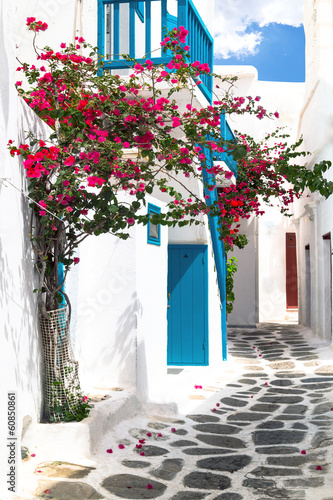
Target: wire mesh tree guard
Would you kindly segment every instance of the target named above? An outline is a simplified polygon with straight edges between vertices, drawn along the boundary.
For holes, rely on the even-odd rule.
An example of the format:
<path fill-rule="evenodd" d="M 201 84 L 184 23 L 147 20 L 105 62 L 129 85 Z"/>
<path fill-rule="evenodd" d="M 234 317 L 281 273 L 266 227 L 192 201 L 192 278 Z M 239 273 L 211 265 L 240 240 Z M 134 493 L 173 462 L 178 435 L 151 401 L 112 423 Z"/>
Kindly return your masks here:
<path fill-rule="evenodd" d="M 70 320 L 67 306 L 48 312 L 49 319 L 40 314 L 40 322 L 43 350 L 44 372 L 44 418 L 49 422 L 55 422 L 67 420 L 77 420 L 77 414 L 82 402 L 82 394 L 78 374 L 78 362 L 74 358 L 70 334 Z"/>

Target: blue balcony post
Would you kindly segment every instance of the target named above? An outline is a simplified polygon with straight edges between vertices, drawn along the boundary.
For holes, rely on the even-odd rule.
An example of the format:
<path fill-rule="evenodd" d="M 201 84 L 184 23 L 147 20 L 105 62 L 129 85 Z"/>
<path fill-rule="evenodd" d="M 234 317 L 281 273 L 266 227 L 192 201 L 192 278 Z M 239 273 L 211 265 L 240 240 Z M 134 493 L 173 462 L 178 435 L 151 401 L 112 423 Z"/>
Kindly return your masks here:
<path fill-rule="evenodd" d="M 217 216 L 209 215 L 209 225 L 213 249 L 216 272 L 221 304 L 221 328 L 222 350 L 222 357 L 223 361 L 227 361 L 227 326 L 226 303 L 226 259 L 224 243 L 219 237 L 219 228 L 220 222 Z M 207 190 L 206 183 L 211 185 L 216 184 L 215 176 L 212 174 L 208 174 L 207 170 L 203 169 L 202 173 L 205 186 L 204 191 L 205 196 L 208 196 L 207 203 L 210 206 L 218 199 L 217 190 L 211 191 Z M 213 157 L 211 151 L 206 151 L 206 155 L 208 158 L 210 166 L 213 166 Z"/>
<path fill-rule="evenodd" d="M 130 0 L 129 5 L 130 10 L 129 23 L 129 53 L 130 57 L 135 58 L 135 2 L 132 0 Z"/>
<path fill-rule="evenodd" d="M 177 13 L 178 19 L 178 26 L 184 26 L 187 30 L 188 28 L 188 0 L 178 0 L 178 15 Z"/>
<path fill-rule="evenodd" d="M 145 5 L 145 48 L 146 54 L 150 53 L 151 51 L 151 0 L 146 0 Z"/>
<path fill-rule="evenodd" d="M 98 44 L 99 54 L 104 56 L 105 50 L 105 8 L 104 4 L 102 0 L 98 0 Z M 102 68 L 100 68 L 98 72 L 99 75 L 102 74 Z"/>
<path fill-rule="evenodd" d="M 114 30 L 113 45 L 114 59 L 119 61 L 120 57 L 120 18 L 119 7 L 119 3 L 114 3 L 113 6 L 114 24 L 113 22 Z"/>

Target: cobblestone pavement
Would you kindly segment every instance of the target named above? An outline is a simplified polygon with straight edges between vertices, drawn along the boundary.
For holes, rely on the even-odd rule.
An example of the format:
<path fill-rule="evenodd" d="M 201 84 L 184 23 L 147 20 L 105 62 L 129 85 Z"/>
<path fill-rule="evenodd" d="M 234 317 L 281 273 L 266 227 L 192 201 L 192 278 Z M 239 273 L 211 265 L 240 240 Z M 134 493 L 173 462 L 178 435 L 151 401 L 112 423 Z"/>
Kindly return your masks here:
<path fill-rule="evenodd" d="M 96 456 L 96 468 L 58 463 L 38 465 L 39 486 L 35 498 L 67 500 L 82 499 L 138 499 L 185 500 L 300 499 L 333 500 L 333 361 L 321 361 L 317 349 L 305 341 L 297 326 L 289 325 L 261 325 L 260 330 L 233 329 L 229 330 L 229 355 L 240 369 L 236 378 L 224 386 L 223 377 L 212 381 L 214 385 L 194 388 L 200 403 L 199 410 L 194 414 L 172 418 L 138 416 L 122 423 L 103 440 Z"/>

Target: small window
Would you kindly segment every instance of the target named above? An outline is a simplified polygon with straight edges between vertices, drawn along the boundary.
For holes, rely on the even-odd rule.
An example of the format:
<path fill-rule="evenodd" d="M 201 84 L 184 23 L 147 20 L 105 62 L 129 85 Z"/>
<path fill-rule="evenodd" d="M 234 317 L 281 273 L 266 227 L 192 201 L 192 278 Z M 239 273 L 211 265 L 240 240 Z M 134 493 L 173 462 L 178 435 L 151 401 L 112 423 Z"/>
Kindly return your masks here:
<path fill-rule="evenodd" d="M 151 244 L 159 245 L 161 244 L 160 231 L 160 224 L 152 224 L 149 220 L 147 228 L 147 242 Z M 148 215 L 161 213 L 161 208 L 152 204 L 148 203 Z"/>
<path fill-rule="evenodd" d="M 144 3 L 146 2 L 140 1 L 136 2 L 135 3 L 135 9 L 138 16 L 143 23 L 144 21 Z"/>

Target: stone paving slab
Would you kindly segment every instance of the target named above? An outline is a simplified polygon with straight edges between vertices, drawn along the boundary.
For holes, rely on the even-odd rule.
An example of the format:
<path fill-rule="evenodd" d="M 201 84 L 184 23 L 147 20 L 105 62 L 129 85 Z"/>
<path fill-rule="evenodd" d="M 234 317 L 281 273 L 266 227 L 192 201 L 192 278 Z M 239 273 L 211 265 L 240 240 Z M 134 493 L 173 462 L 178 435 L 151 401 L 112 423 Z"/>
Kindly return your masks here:
<path fill-rule="evenodd" d="M 121 498 L 135 499 L 188 500 L 268 500 L 276 499 L 329 500 L 333 497 L 333 360 L 321 359 L 321 350 L 307 342 L 298 326 L 270 324 L 253 330 L 229 329 L 229 361 L 221 366 L 221 370 L 233 369 L 236 376 L 226 384 L 222 372 L 211 384 L 189 394 L 189 399 L 200 397 L 197 407 L 191 414 L 174 418 L 150 415 L 149 419 L 142 415 L 120 423 L 101 442 L 94 458 L 94 468 L 65 463 L 55 466 L 48 463 L 39 464 L 36 474 L 40 483 L 33 498 L 68 500 L 102 498 L 114 500 Z M 313 365 L 312 358 L 318 358 Z"/>

